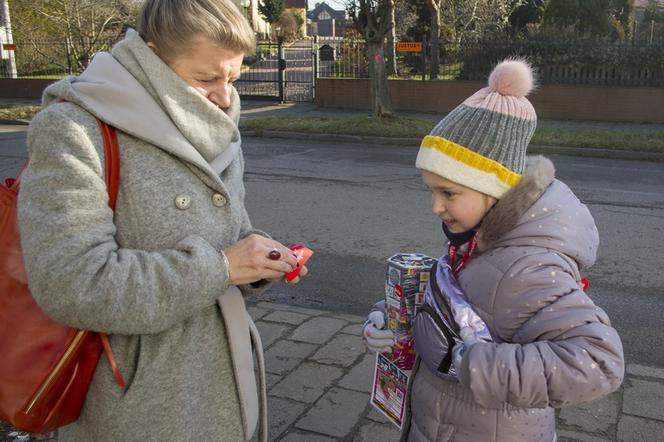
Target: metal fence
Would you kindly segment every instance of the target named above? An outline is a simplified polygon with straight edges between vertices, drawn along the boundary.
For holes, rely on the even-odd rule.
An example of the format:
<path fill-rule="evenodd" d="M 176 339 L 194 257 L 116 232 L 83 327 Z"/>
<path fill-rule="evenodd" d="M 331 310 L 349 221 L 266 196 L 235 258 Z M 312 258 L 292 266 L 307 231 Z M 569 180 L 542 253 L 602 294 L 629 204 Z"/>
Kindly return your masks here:
<path fill-rule="evenodd" d="M 282 41 L 262 41 L 257 44 L 256 53 L 246 57 L 243 61 L 242 74 L 235 86 L 242 97 L 261 97 L 283 101 L 313 101 L 316 72 L 320 70 L 327 72 L 331 62 L 319 61 L 317 57 L 319 46 L 327 44 L 336 47 L 342 39 L 336 38 L 304 38 L 287 44 Z M 86 46 L 69 44 L 62 42 L 17 42 L 11 45 L 0 46 L 0 78 L 39 79 L 56 79 L 69 75 L 76 75 L 83 71 L 97 51 L 110 51 L 114 42 L 106 41 Z"/>
<path fill-rule="evenodd" d="M 515 42 L 501 42 L 497 41 L 463 45 L 441 44 L 440 61 L 438 80 L 475 80 L 484 81 L 497 62 L 508 57 L 523 57 L 530 61 L 537 70 L 539 82 L 545 84 L 571 84 L 637 86 L 664 86 L 664 44 L 601 44 L 594 42 L 566 42 L 556 43 L 537 41 Z M 368 78 L 368 66 L 365 55 L 365 44 L 360 41 L 343 41 L 337 51 L 335 61 L 328 72 L 321 75 L 332 77 Z M 411 52 L 397 52 L 397 72 L 392 78 L 427 79 L 429 58 L 426 51 L 421 53 Z"/>
<path fill-rule="evenodd" d="M 656 44 L 611 44 L 586 41 L 564 42 L 539 41 L 533 39 L 522 41 L 490 41 L 481 43 L 460 45 L 442 43 L 438 80 L 475 80 L 484 81 L 496 62 L 507 57 L 525 57 L 536 67 L 539 82 L 545 84 L 572 84 L 664 87 L 664 41 Z M 256 53 L 244 59 L 242 77 L 235 85 L 241 95 L 247 97 L 263 97 L 285 101 L 311 101 L 315 95 L 315 77 L 368 78 L 368 65 L 363 42 L 347 38 L 302 38 L 293 43 L 259 42 Z M 0 78 L 57 78 L 67 75 L 80 73 L 87 65 L 96 51 L 109 51 L 114 42 L 106 41 L 90 45 L 77 45 L 60 42 L 33 42 L 2 46 L 0 65 Z M 397 73 L 390 78 L 428 79 L 427 50 L 423 52 L 396 52 Z"/>
<path fill-rule="evenodd" d="M 74 43 L 46 41 L 19 42 L 9 45 L 3 44 L 1 48 L 0 77 L 5 78 L 56 78 L 79 73 L 85 68 L 96 52 L 103 51 L 109 51 L 115 41 L 107 40 L 87 44 L 83 43 Z"/>

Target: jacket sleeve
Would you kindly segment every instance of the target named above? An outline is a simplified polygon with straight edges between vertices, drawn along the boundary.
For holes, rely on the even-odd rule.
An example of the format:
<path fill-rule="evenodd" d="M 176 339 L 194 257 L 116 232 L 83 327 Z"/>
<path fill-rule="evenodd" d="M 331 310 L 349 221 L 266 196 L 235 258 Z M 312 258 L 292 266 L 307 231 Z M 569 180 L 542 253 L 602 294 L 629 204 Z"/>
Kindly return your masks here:
<path fill-rule="evenodd" d="M 506 307 L 494 309 L 494 323 L 519 324 L 509 343 L 479 343 L 471 346 L 462 359 L 459 380 L 471 390 L 476 401 L 483 406 L 494 407 L 504 402 L 519 407 L 561 407 L 591 401 L 618 389 L 624 375 L 623 348 L 619 337 L 604 311 L 597 307 L 581 289 L 572 274 L 565 271 L 561 259 L 548 254 L 551 262 L 539 262 L 535 265 L 527 259 L 522 259 L 509 269 L 497 287 L 496 298 L 509 297 Z M 534 305 L 534 314 L 527 313 L 525 322 L 518 319 Z"/>
<path fill-rule="evenodd" d="M 253 234 L 261 235 L 267 238 L 271 238 L 271 236 L 262 230 L 254 229 L 244 203 L 245 193 L 244 181 L 242 180 L 239 185 L 241 186 L 242 215 L 242 219 L 239 239 L 242 239 Z M 244 297 L 260 295 L 274 284 L 269 281 L 263 279 L 250 284 L 239 285 L 238 287 Z M 243 155 L 240 155 L 242 174 L 244 177 L 244 159 Z"/>
<path fill-rule="evenodd" d="M 133 250 L 119 247 L 115 239 L 114 214 L 108 206 L 108 194 L 102 173 L 103 165 L 95 145 L 101 143 L 96 126 L 76 122 L 59 111 L 48 108 L 34 118 L 28 140 L 30 163 L 22 179 L 19 200 L 19 218 L 24 259 L 30 288 L 37 303 L 52 318 L 73 327 L 116 334 L 140 334 L 157 333 L 195 314 L 198 310 L 214 305 L 217 297 L 228 287 L 221 255 L 214 247 L 201 237 L 193 235 L 184 238 L 170 249 L 155 251 Z"/>

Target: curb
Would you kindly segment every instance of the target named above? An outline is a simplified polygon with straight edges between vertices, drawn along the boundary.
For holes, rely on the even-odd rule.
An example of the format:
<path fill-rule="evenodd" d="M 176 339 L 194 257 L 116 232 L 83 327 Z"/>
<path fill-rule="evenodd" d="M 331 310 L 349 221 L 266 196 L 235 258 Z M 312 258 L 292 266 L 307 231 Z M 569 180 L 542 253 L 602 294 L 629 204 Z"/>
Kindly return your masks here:
<path fill-rule="evenodd" d="M 30 120 L 22 119 L 0 119 L 0 124 L 5 125 L 28 125 L 30 124 Z"/>
<path fill-rule="evenodd" d="M 421 139 L 415 138 L 366 136 L 335 134 L 309 133 L 282 131 L 266 131 L 242 131 L 242 137 L 256 137 L 306 140 L 332 142 L 357 143 L 419 147 Z M 623 150 L 594 148 L 581 148 L 557 146 L 529 145 L 529 153 L 553 155 L 562 155 L 595 158 L 664 162 L 664 153 L 654 152 L 627 151 Z M 31 120 L 21 119 L 0 119 L 0 125 L 29 125 Z"/>
<path fill-rule="evenodd" d="M 337 134 L 306 133 L 302 132 L 277 131 L 267 130 L 262 132 L 254 131 L 242 131 L 242 136 L 255 137 L 293 139 L 321 141 L 336 142 L 359 143 L 382 144 L 412 146 L 419 146 L 421 140 L 416 138 L 381 137 Z"/>
<path fill-rule="evenodd" d="M 419 147 L 421 138 L 409 138 L 366 136 L 335 134 L 307 133 L 283 131 L 267 131 L 242 131 L 242 136 L 248 137 L 294 139 L 332 142 L 363 143 Z M 529 145 L 528 153 L 563 155 L 583 157 L 648 161 L 664 162 L 664 153 L 654 152 L 627 151 L 623 150 L 595 148 L 582 148 L 557 146 Z"/>

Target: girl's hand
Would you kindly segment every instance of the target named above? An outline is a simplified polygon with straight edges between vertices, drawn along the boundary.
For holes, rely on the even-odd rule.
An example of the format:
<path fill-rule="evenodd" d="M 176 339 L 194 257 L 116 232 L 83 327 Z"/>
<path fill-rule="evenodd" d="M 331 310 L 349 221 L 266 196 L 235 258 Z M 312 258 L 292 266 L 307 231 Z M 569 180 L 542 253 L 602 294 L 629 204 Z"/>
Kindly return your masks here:
<path fill-rule="evenodd" d="M 394 333 L 390 330 L 385 328 L 385 313 L 382 311 L 373 311 L 368 316 L 363 327 L 363 339 L 366 345 L 371 351 L 383 353 L 391 352 L 394 344 Z"/>
<path fill-rule="evenodd" d="M 257 234 L 252 234 L 223 250 L 228 260 L 228 269 L 231 285 L 242 285 L 265 279 L 275 281 L 282 279 L 285 273 L 290 272 L 297 267 L 297 260 L 293 252 L 287 247 L 276 241 Z M 278 252 L 279 257 L 275 259 L 270 257 L 270 252 L 274 252 L 271 256 L 275 257 L 274 250 Z M 306 275 L 306 267 L 302 268 L 300 275 Z M 298 277 L 291 282 L 300 281 Z"/>

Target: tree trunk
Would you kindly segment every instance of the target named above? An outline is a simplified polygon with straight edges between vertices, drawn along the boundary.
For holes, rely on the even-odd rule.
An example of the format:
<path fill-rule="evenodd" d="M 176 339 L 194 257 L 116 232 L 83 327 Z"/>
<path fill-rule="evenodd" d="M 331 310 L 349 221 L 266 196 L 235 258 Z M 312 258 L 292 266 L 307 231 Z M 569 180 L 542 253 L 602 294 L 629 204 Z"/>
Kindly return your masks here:
<path fill-rule="evenodd" d="M 387 70 L 389 75 L 394 75 L 398 74 L 396 56 L 396 39 L 395 0 L 386 0 L 388 11 L 389 29 L 387 37 L 387 51 L 388 61 Z"/>
<path fill-rule="evenodd" d="M 1 11 L 0 9 L 1 21 L 0 25 L 3 29 L 6 37 L 6 41 L 1 41 L 1 43 L 13 44 L 12 30 L 11 25 L 9 4 L 7 0 L 2 0 Z M 9 50 L 7 55 L 6 74 L 8 78 L 17 79 L 17 72 L 15 58 L 15 50 Z"/>
<path fill-rule="evenodd" d="M 431 16 L 430 33 L 429 39 L 430 45 L 430 54 L 429 59 L 430 63 L 429 68 L 429 79 L 433 80 L 437 79 L 439 74 L 440 54 L 440 45 L 439 41 L 440 27 L 440 7 L 436 0 L 427 0 L 426 3 Z"/>
<path fill-rule="evenodd" d="M 367 41 L 367 54 L 369 61 L 369 73 L 371 89 L 372 109 L 374 116 L 381 117 L 392 117 L 393 113 L 387 80 L 387 75 L 384 57 L 384 46 L 382 41 Z"/>

